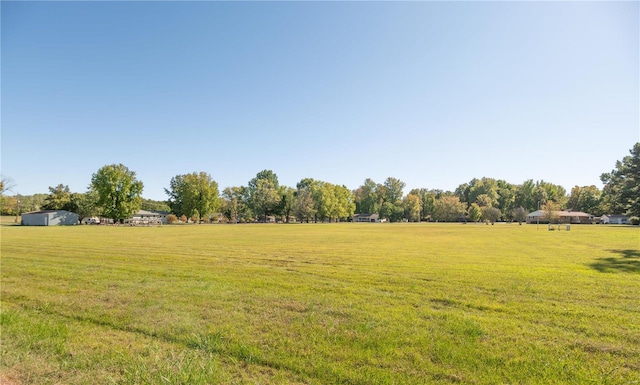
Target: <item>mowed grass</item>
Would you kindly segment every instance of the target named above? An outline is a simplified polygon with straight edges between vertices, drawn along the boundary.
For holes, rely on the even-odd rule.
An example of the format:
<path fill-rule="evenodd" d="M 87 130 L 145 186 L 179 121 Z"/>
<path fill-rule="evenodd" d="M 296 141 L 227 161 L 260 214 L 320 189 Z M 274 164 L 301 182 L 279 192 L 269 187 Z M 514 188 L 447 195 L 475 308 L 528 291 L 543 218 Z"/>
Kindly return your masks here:
<path fill-rule="evenodd" d="M 230 225 L 168 226 L 151 228 L 84 226 L 51 228 L 10 226 L 1 227 L 1 303 L 2 351 L 0 373 L 20 384 L 305 384 L 634 384 L 640 381 L 640 228 L 628 226 L 572 226 L 571 231 L 547 231 L 546 226 L 434 224 L 329 224 L 320 225 Z"/>

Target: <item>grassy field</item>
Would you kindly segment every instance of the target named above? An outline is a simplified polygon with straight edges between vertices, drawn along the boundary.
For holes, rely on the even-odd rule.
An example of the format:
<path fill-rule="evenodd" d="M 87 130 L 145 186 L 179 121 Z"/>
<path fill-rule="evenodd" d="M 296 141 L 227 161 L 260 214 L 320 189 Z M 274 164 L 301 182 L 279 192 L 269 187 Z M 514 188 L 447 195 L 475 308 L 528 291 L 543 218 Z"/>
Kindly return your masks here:
<path fill-rule="evenodd" d="M 640 382 L 640 228 L 628 226 L 572 226 L 571 231 L 548 231 L 540 226 L 451 224 L 337 224 L 329 225 L 228 225 L 166 226 L 153 228 L 84 226 L 47 228 L 14 226 L 1 226 L 1 374 L 19 384 L 447 384 L 636 384 Z"/>

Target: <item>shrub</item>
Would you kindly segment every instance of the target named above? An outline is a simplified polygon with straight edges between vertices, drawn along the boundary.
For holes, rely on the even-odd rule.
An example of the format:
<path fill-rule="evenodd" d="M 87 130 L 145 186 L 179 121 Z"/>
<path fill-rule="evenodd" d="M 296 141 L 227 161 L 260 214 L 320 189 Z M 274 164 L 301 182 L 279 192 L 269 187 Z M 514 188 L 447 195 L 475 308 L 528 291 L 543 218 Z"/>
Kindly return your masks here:
<path fill-rule="evenodd" d="M 173 214 L 169 214 L 167 217 L 167 223 L 172 224 L 177 222 L 178 220 L 177 216 Z"/>
<path fill-rule="evenodd" d="M 636 216 L 634 216 L 630 218 L 629 221 L 632 225 L 640 225 L 640 218 Z"/>
<path fill-rule="evenodd" d="M 188 219 L 186 216 L 186 215 L 183 214 L 180 218 L 180 221 L 184 223 L 186 223 Z"/>

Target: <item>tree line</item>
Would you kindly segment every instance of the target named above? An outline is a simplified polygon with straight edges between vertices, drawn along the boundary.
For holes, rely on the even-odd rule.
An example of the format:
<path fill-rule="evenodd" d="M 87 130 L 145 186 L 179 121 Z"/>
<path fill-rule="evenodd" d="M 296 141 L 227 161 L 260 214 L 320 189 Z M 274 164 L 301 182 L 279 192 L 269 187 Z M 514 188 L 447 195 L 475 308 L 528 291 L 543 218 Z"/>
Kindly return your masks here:
<path fill-rule="evenodd" d="M 245 222 L 264 221 L 271 217 L 279 217 L 284 223 L 294 219 L 301 222 L 333 222 L 349 220 L 355 214 L 377 214 L 382 218 L 392 222 L 405 221 L 415 222 L 420 221 L 523 221 L 527 213 L 540 209 L 549 212 L 561 209 L 586 212 L 597 216 L 608 213 L 640 216 L 640 143 L 636 143 L 628 155 L 616 163 L 613 171 L 601 174 L 602 190 L 595 186 L 574 186 L 569 193 L 562 186 L 544 181 L 527 180 L 520 184 L 513 184 L 504 180 L 485 177 L 461 184 L 454 191 L 420 188 L 404 193 L 405 183 L 396 178 L 390 177 L 380 183 L 367 178 L 357 189 L 305 177 L 293 187 L 280 185 L 276 174 L 271 170 L 262 170 L 244 186 L 226 187 L 220 192 L 216 181 L 206 171 L 173 176 L 165 192 L 169 198 L 165 201 L 142 199 L 143 183 L 137 179 L 135 173 L 122 164 L 106 165 L 93 174 L 89 190 L 84 193 L 74 193 L 64 184 L 49 188 L 49 194 L 36 194 L 32 196 L 4 196 L 11 187 L 11 181 L 2 177 L 2 213 L 6 215 L 41 209 L 63 209 L 77 213 L 82 217 L 100 216 L 122 221 L 133 216 L 138 210 L 165 211 L 197 221 L 218 220 L 221 214 L 229 222 Z"/>

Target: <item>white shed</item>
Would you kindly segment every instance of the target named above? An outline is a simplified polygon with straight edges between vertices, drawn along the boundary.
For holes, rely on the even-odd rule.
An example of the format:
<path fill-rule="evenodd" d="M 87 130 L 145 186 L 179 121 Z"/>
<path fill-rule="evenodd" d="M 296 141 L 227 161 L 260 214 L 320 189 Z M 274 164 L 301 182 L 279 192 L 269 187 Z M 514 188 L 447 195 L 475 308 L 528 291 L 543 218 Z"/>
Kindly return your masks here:
<path fill-rule="evenodd" d="M 67 225 L 77 225 L 79 221 L 79 215 L 65 210 L 43 210 L 41 211 L 36 211 L 22 214 L 22 224 L 28 226 L 44 226 Z"/>

